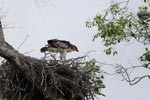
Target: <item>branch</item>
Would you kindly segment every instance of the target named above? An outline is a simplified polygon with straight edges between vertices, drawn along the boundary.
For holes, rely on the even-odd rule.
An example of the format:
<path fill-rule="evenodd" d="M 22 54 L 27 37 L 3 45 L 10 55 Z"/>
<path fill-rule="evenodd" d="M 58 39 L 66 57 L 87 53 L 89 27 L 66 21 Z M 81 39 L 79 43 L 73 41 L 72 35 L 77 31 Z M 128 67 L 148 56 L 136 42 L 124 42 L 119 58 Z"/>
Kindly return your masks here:
<path fill-rule="evenodd" d="M 4 40 L 4 36 L 2 26 L 1 20 L 0 22 L 0 48 L 3 44 Z"/>
<path fill-rule="evenodd" d="M 101 72 L 107 75 L 114 76 L 114 75 L 117 76 L 115 75 L 119 76 L 117 75 L 121 76 L 121 80 L 123 80 L 124 82 L 124 80 L 130 84 L 128 85 L 133 85 L 137 84 L 141 81 L 146 78 L 150 79 L 150 74 L 143 74 L 145 75 L 131 77 L 131 74 L 136 70 L 140 68 L 140 70 L 145 69 L 146 69 L 150 70 L 150 68 L 146 68 L 142 66 L 134 66 L 128 67 L 128 68 L 121 65 L 116 64 L 118 65 L 116 65 L 104 63 L 98 62 L 101 66 L 102 67 L 103 66 L 107 67 L 105 66 L 111 66 L 112 68 L 112 70 L 113 72 L 104 71 L 104 70 Z"/>
<path fill-rule="evenodd" d="M 34 84 L 36 89 L 38 89 L 38 91 L 40 91 L 44 96 L 44 90 L 42 90 L 42 88 L 35 82 L 33 83 L 33 81 L 31 71 L 29 67 L 31 67 L 30 63 L 31 64 L 28 60 L 28 57 L 27 57 L 20 53 L 16 50 L 4 40 L 4 36 L 1 22 L 0 20 L 0 56 L 4 58 L 15 66 L 17 70 L 19 70 L 22 74 L 23 72 L 24 77 L 31 83 L 32 83 Z"/>
<path fill-rule="evenodd" d="M 146 78 L 146 77 L 150 79 L 150 75 L 146 75 L 139 77 L 135 77 L 133 80 L 129 81 L 130 85 L 134 85 L 141 81 L 142 79 Z"/>
<path fill-rule="evenodd" d="M 146 67 L 138 66 L 132 66 L 128 68 L 123 67 L 122 65 L 120 65 L 116 66 L 117 69 L 116 74 L 118 74 L 122 76 L 123 80 L 124 80 L 130 84 L 130 85 L 134 85 L 138 83 L 145 78 L 149 78 L 150 80 L 150 75 L 145 75 L 138 77 L 131 78 L 130 75 L 133 71 L 134 70 L 138 68 L 144 68 Z"/>

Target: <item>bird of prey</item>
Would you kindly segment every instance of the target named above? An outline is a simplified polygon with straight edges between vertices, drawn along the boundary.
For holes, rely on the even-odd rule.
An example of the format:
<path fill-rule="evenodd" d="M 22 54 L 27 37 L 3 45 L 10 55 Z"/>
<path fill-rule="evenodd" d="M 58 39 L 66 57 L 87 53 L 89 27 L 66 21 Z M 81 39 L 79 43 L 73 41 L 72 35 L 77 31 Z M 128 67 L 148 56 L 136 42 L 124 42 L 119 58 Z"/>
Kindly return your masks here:
<path fill-rule="evenodd" d="M 60 53 L 60 58 L 62 61 L 66 60 L 66 57 L 67 53 L 74 51 L 77 51 L 78 53 L 78 48 L 74 45 L 69 42 L 69 41 L 54 39 L 49 40 L 47 41 L 48 45 L 44 46 L 46 47 L 41 48 L 41 52 L 47 52 L 56 53 Z"/>

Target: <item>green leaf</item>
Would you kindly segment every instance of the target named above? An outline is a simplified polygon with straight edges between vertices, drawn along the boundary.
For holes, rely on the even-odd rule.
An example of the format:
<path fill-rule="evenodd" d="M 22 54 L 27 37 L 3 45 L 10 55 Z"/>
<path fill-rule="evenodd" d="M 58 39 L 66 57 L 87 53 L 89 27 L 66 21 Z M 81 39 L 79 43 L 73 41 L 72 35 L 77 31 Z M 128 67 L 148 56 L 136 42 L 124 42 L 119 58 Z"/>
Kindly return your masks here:
<path fill-rule="evenodd" d="M 145 48 L 146 51 L 148 51 L 148 48 Z"/>
<path fill-rule="evenodd" d="M 113 56 L 117 55 L 118 53 L 119 52 L 115 51 L 113 52 Z"/>
<path fill-rule="evenodd" d="M 106 55 L 110 55 L 111 53 L 112 48 L 111 47 L 105 50 Z"/>

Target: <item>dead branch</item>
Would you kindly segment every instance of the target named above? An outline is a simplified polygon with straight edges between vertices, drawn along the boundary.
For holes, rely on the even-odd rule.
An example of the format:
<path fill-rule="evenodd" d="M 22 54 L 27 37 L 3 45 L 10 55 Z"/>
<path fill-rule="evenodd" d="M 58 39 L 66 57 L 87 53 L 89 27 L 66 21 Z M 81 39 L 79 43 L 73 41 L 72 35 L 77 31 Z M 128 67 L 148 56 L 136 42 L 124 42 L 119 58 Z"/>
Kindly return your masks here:
<path fill-rule="evenodd" d="M 129 85 L 133 85 L 137 84 L 141 81 L 146 78 L 150 79 L 150 74 L 146 74 L 139 76 L 132 76 L 132 73 L 137 72 L 134 70 L 139 70 L 148 69 L 149 71 L 150 68 L 146 68 L 143 66 L 134 66 L 126 67 L 122 65 L 117 64 L 117 65 L 103 63 L 99 63 L 102 64 L 104 66 L 111 66 L 114 72 L 111 73 L 106 71 L 102 71 L 103 74 L 104 72 L 104 74 L 113 76 L 116 75 L 114 76 L 118 75 L 116 76 L 122 76 L 118 78 L 121 79 L 123 81 L 125 81 L 129 83 Z"/>
<path fill-rule="evenodd" d="M 149 78 L 150 80 L 150 74 L 148 75 L 138 76 L 140 77 L 136 76 L 134 78 L 129 75 L 134 71 L 132 70 L 134 70 L 138 68 L 145 68 L 142 66 L 132 66 L 128 68 L 126 68 L 121 65 L 117 65 L 116 68 L 116 74 L 121 75 L 123 79 L 124 80 L 130 84 L 130 85 L 134 85 L 138 83 L 142 80 L 146 78 Z"/>
<path fill-rule="evenodd" d="M 0 47 L 3 45 L 4 41 L 4 36 L 2 27 L 1 20 L 0 23 Z"/>

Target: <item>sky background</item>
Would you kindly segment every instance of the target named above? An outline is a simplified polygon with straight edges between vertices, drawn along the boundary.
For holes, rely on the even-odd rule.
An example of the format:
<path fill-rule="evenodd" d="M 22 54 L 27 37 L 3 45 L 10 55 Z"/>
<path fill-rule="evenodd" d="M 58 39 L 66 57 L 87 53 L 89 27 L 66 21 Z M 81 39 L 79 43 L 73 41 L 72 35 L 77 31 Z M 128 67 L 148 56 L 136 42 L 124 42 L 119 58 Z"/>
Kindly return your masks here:
<path fill-rule="evenodd" d="M 132 64 L 138 65 L 140 64 L 137 60 L 139 56 L 143 53 L 144 49 L 140 43 L 134 43 L 129 45 L 125 43 L 122 43 L 117 46 L 117 50 L 119 51 L 119 55 L 114 57 L 110 56 L 106 56 L 103 51 L 105 47 L 102 44 L 101 40 L 97 40 L 94 42 L 92 42 L 92 37 L 96 31 L 94 28 L 90 29 L 86 28 L 85 22 L 90 19 L 91 19 L 98 13 L 103 13 L 106 8 L 110 5 L 110 0 L 51 0 L 45 4 L 45 3 L 41 2 L 37 2 L 41 5 L 37 6 L 34 0 L 0 0 L 0 7 L 3 7 L 2 12 L 7 12 L 7 17 L 1 20 L 4 24 L 8 24 L 16 27 L 12 29 L 4 29 L 5 37 L 6 41 L 10 43 L 14 48 L 18 47 L 27 35 L 29 36 L 23 45 L 18 49 L 22 53 L 29 52 L 27 55 L 40 58 L 44 55 L 40 52 L 40 48 L 44 46 L 47 40 L 55 38 L 60 39 L 64 39 L 69 41 L 77 46 L 80 52 L 74 52 L 67 55 L 68 59 L 73 58 L 87 54 L 90 51 L 94 51 L 89 54 L 90 59 L 94 58 L 100 62 L 105 62 L 111 64 L 115 64 L 119 63 L 125 66 L 129 66 Z M 150 80 L 145 79 L 138 84 L 133 86 L 129 86 L 128 83 L 124 82 L 120 80 L 115 77 L 107 76 L 106 74 L 105 78 L 104 83 L 107 87 L 101 91 L 107 96 L 105 97 L 99 97 L 98 100 L 149 100 L 150 96 L 149 94 L 150 86 Z M 129 6 L 132 10 L 132 11 L 136 13 L 139 5 L 142 4 L 141 0 L 131 0 Z M 138 74 L 136 72 L 135 75 L 149 73 L 149 70 L 137 70 Z M 111 71 L 111 67 L 105 67 L 107 68 L 102 68 L 108 71 Z"/>

